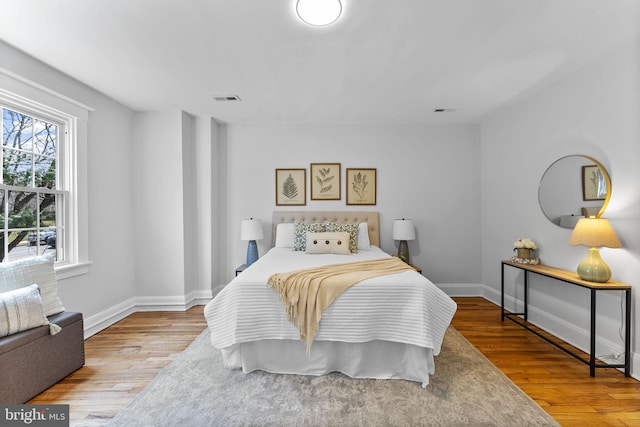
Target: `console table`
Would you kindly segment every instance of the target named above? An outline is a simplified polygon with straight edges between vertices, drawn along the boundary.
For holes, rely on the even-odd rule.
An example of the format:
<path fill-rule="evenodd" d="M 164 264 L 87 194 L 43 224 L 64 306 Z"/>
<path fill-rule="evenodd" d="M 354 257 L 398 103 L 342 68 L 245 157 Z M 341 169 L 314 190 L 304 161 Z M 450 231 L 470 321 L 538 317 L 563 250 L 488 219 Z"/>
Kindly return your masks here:
<path fill-rule="evenodd" d="M 501 320 L 508 319 L 530 331 L 586 364 L 590 365 L 590 376 L 595 376 L 595 368 L 624 368 L 625 377 L 630 377 L 631 306 L 631 286 L 626 284 L 613 281 L 602 283 L 591 282 L 580 279 L 577 273 L 540 264 L 534 265 L 517 263 L 507 260 L 503 260 L 501 266 Z M 580 355 L 543 335 L 528 325 L 528 294 L 529 282 L 528 273 L 533 273 L 585 288 L 589 290 L 591 298 L 590 317 L 590 345 L 589 358 L 587 359 Z M 609 364 L 596 360 L 596 296 L 598 291 L 624 291 L 625 305 L 625 317 L 624 322 L 625 334 L 625 353 L 624 364 Z M 504 287 L 505 265 L 524 270 L 524 311 L 519 313 L 506 312 L 504 305 Z M 523 322 L 517 321 L 512 317 L 522 316 Z"/>

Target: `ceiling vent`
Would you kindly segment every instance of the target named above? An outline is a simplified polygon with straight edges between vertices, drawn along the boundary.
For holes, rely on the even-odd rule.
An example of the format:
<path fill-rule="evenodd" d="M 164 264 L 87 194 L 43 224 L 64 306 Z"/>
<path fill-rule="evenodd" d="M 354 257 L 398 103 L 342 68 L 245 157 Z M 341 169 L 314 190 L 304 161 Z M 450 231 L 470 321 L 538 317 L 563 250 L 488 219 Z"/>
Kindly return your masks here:
<path fill-rule="evenodd" d="M 212 98 L 216 101 L 239 101 L 242 99 L 237 95 L 227 95 L 225 96 L 215 96 Z"/>

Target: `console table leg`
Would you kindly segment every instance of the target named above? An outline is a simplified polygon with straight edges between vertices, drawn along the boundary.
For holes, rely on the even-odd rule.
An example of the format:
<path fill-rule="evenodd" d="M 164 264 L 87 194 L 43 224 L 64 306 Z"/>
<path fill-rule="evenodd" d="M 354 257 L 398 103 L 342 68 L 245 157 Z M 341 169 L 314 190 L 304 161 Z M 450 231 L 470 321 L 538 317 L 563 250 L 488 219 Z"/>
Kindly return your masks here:
<path fill-rule="evenodd" d="M 596 291 L 597 290 L 593 289 L 590 291 L 591 295 L 591 315 L 590 338 L 590 376 L 595 377 L 596 356 L 596 295 Z"/>
<path fill-rule="evenodd" d="M 504 308 L 504 266 L 505 268 L 504 264 L 501 264 L 501 321 L 504 322 L 505 315 Z"/>
<path fill-rule="evenodd" d="M 630 377 L 630 356 L 631 328 L 631 289 L 627 289 L 625 292 L 625 377 Z"/>
<path fill-rule="evenodd" d="M 524 303 L 524 321 L 527 322 L 528 320 L 528 289 L 529 291 L 528 282 L 528 271 L 524 269 L 524 297 L 523 295 Z"/>

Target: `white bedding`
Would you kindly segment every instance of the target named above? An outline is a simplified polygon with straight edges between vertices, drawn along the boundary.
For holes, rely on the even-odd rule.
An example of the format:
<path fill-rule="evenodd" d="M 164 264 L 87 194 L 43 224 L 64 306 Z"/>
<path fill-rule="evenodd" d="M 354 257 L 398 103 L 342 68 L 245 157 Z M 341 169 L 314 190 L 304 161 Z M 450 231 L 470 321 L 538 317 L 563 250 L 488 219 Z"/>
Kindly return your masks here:
<path fill-rule="evenodd" d="M 410 351 L 427 359 L 439 354 L 444 334 L 456 310 L 456 303 L 426 278 L 414 271 L 410 271 L 368 279 L 349 288 L 324 311 L 310 356 L 303 357 L 305 347 L 295 327 L 287 320 L 284 308 L 275 291 L 268 287 L 267 280 L 271 274 L 322 265 L 373 259 L 390 256 L 374 246 L 369 250 L 350 255 L 316 254 L 312 255 L 285 248 L 274 248 L 230 282 L 205 308 L 205 316 L 209 329 L 213 346 L 222 351 L 227 366 L 241 366 L 245 372 L 257 369 L 278 372 L 321 374 L 334 369 L 354 377 L 384 377 L 405 378 L 428 383 L 428 374 L 422 373 L 418 379 L 414 374 L 389 376 L 385 374 L 368 373 L 365 360 L 361 369 L 349 361 L 335 362 L 335 369 L 330 366 L 322 368 L 313 367 L 314 351 L 319 354 L 324 350 L 315 348 L 318 342 L 360 343 L 353 348 L 360 348 L 363 355 L 369 354 L 365 348 L 375 342 L 387 342 L 409 345 L 399 351 Z M 294 366 L 289 369 L 280 362 L 278 367 L 263 366 L 264 360 L 258 361 L 247 352 L 268 351 L 270 340 L 286 340 L 282 344 L 294 349 L 298 344 L 302 352 L 292 364 L 303 365 L 308 362 L 309 368 Z M 425 365 L 418 370 L 433 373 L 433 361 L 425 359 Z M 325 352 L 334 353 L 339 346 L 326 347 Z M 389 345 L 389 351 L 397 355 L 398 350 Z M 390 364 L 382 360 L 378 365 Z M 254 347 L 260 341 L 259 351 Z M 350 360 L 354 355 L 346 353 Z M 360 369 L 365 373 L 359 376 Z M 351 366 L 344 369 L 341 365 Z"/>

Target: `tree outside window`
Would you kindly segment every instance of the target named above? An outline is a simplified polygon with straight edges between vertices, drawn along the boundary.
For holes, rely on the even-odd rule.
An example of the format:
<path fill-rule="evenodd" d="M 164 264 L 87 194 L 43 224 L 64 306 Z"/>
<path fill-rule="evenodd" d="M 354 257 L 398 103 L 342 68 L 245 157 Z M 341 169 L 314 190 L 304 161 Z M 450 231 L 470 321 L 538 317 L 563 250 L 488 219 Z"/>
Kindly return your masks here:
<path fill-rule="evenodd" d="M 0 257 L 2 261 L 18 259 L 42 254 L 46 252 L 60 255 L 63 222 L 58 220 L 62 216 L 64 192 L 59 187 L 60 178 L 58 172 L 59 146 L 58 139 L 62 125 L 44 120 L 3 106 L 2 111 L 3 128 L 2 133 L 2 175 L 0 183 Z"/>

